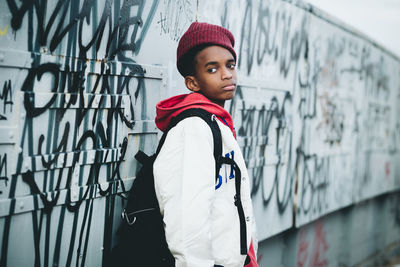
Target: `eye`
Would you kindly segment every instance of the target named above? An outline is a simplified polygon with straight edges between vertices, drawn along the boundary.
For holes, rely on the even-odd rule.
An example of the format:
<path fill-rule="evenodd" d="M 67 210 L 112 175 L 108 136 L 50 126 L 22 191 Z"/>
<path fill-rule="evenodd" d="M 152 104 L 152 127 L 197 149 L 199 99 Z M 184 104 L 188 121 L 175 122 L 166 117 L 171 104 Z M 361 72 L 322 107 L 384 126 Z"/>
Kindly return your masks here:
<path fill-rule="evenodd" d="M 236 64 L 234 63 L 229 64 L 227 66 L 228 68 L 233 70 L 234 68 L 235 70 Z"/>
<path fill-rule="evenodd" d="M 210 73 L 214 73 L 218 70 L 215 68 L 210 68 L 206 70 L 208 71 L 206 72 Z"/>

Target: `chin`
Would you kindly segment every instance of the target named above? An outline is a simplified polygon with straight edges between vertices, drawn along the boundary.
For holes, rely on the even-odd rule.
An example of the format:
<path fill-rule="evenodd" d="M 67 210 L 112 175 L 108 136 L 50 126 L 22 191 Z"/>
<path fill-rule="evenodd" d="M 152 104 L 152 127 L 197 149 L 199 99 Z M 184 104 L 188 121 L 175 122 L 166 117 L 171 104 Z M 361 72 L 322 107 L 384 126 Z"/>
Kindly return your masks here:
<path fill-rule="evenodd" d="M 235 94 L 235 91 L 231 92 L 230 93 L 227 97 L 226 100 L 230 100 L 234 98 Z"/>

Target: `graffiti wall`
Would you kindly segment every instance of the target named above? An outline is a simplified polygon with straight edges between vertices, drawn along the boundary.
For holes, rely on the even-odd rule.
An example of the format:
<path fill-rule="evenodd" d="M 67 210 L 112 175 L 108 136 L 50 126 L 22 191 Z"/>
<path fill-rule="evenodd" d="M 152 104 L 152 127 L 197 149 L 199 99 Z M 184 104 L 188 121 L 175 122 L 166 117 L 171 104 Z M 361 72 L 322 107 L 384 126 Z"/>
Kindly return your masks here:
<path fill-rule="evenodd" d="M 236 96 L 227 107 L 234 119 L 238 137 L 251 177 L 251 190 L 260 241 L 264 240 L 293 227 L 301 228 L 306 224 L 349 205 L 400 189 L 400 59 L 360 34 L 318 12 L 302 2 L 277 0 L 259 1 L 131 0 L 26 1 L 0 0 L 0 125 L 0 266 L 72 266 L 100 266 L 109 255 L 126 196 L 138 168 L 133 156 L 140 148 L 148 153 L 154 152 L 159 135 L 154 123 L 156 102 L 166 97 L 187 92 L 175 66 L 175 53 L 178 39 L 191 23 L 196 20 L 219 24 L 228 28 L 235 34 L 239 83 Z M 322 225 L 315 224 L 315 235 L 319 238 L 324 231 Z M 304 229 L 300 239 L 306 240 L 307 235 Z"/>
<path fill-rule="evenodd" d="M 393 194 L 385 194 L 380 196 L 326 215 L 300 228 L 293 228 L 267 239 L 259 244 L 258 259 L 260 266 L 285 266 L 308 267 L 335 266 L 396 266 L 400 252 L 400 245 L 398 240 L 400 235 L 400 226 L 398 218 L 400 208 L 399 204 L 400 192 Z"/>
<path fill-rule="evenodd" d="M 210 4 L 204 6 L 203 14 L 207 14 L 206 19 L 223 25 L 233 30 L 237 38 L 239 54 L 240 86 L 237 95 L 231 104 L 230 110 L 237 125 L 239 142 L 242 147 L 252 178 L 252 191 L 260 239 L 268 237 L 292 226 L 294 220 L 297 228 L 328 213 L 358 202 L 399 188 L 399 118 L 398 107 L 400 91 L 399 73 L 400 69 L 399 59 L 357 33 L 348 30 L 338 22 L 322 18 L 320 13 L 310 12 L 311 7 L 301 2 L 291 3 L 284 1 L 251 1 L 239 2 L 228 1 L 223 5 Z M 219 15 L 209 14 L 205 10 L 219 10 Z M 242 10 L 239 17 L 236 10 Z"/>

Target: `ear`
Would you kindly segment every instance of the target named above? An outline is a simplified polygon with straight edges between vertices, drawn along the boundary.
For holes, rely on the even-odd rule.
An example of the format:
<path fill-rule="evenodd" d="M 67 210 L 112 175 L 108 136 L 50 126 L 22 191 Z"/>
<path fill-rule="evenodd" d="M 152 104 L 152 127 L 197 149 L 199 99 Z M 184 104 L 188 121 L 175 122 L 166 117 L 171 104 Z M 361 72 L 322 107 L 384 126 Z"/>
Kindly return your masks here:
<path fill-rule="evenodd" d="M 197 92 L 201 89 L 200 88 L 196 79 L 194 76 L 190 76 L 190 75 L 185 77 L 185 84 L 186 86 L 190 91 Z"/>

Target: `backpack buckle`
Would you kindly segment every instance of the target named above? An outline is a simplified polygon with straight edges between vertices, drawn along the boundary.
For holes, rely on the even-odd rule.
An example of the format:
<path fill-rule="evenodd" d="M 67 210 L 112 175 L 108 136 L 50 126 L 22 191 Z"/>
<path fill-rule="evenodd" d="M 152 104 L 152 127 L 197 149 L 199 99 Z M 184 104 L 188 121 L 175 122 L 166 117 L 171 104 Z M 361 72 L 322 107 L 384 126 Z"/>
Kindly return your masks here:
<path fill-rule="evenodd" d="M 136 216 L 134 216 L 132 221 L 129 220 L 129 217 L 127 213 L 126 214 L 126 209 L 124 209 L 121 215 L 123 220 L 124 219 L 127 221 L 128 225 L 132 225 L 134 224 L 136 220 Z"/>

